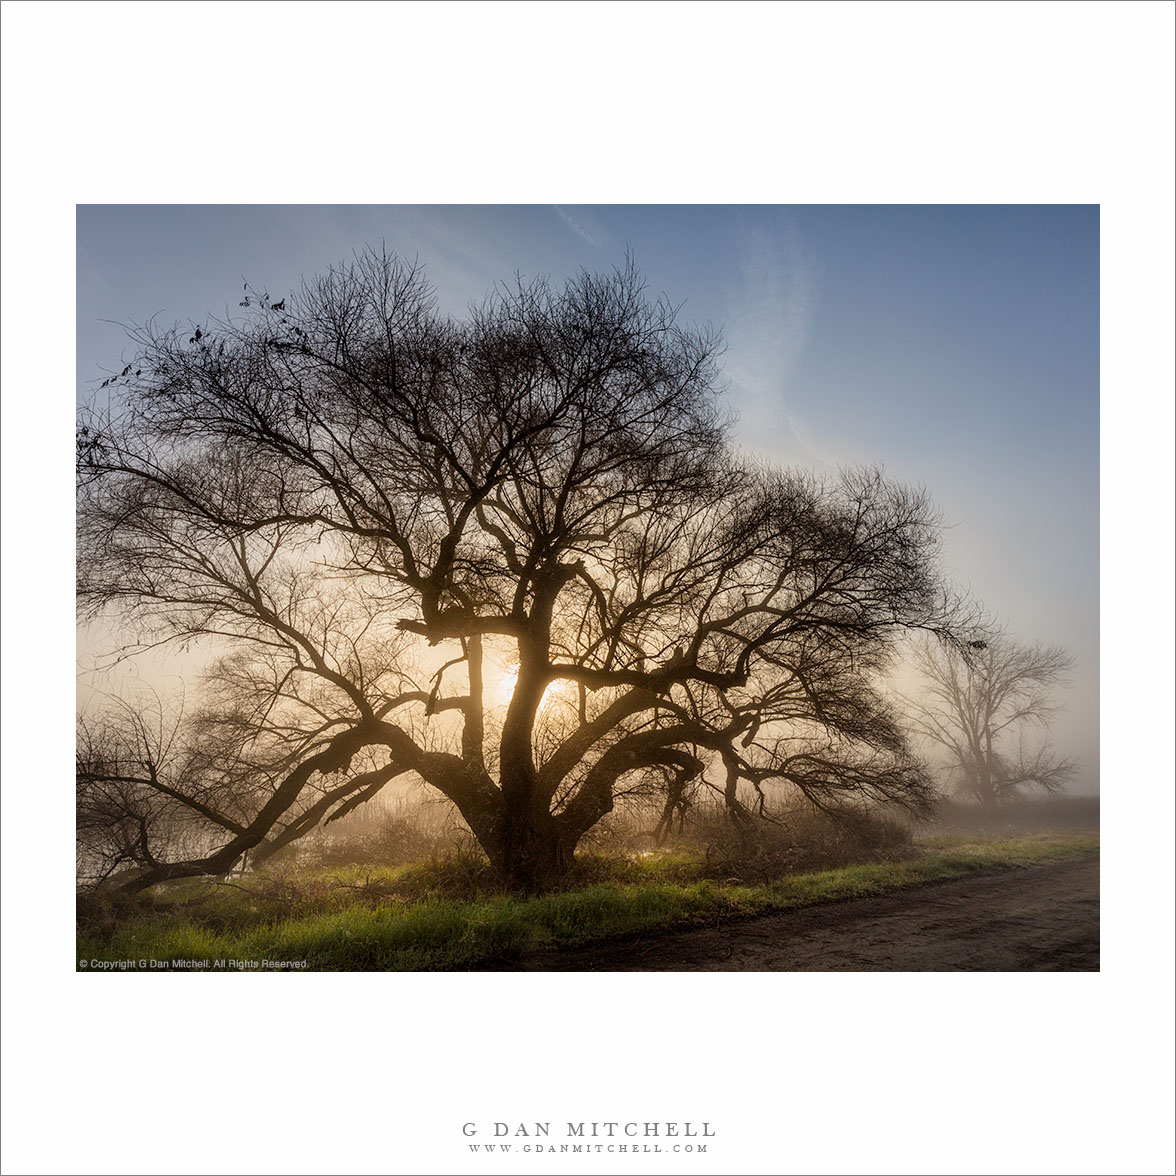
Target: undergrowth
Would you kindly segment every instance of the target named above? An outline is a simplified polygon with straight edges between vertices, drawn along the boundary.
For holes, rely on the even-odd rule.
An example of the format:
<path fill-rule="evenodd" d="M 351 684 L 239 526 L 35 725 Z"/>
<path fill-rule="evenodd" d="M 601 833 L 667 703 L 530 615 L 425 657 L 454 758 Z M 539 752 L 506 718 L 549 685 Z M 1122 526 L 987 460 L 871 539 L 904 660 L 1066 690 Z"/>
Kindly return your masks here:
<path fill-rule="evenodd" d="M 750 880 L 763 861 L 741 877 L 726 870 L 728 863 L 691 846 L 624 856 L 584 856 L 558 890 L 533 898 L 507 894 L 498 887 L 483 858 L 466 851 L 407 866 L 274 867 L 232 881 L 188 880 L 160 887 L 129 905 L 91 896 L 78 899 L 78 969 L 92 970 L 116 961 L 146 961 L 153 971 L 181 961 L 201 961 L 210 969 L 292 960 L 311 970 L 443 970 L 511 967 L 526 953 L 645 932 L 706 925 L 827 901 L 869 896 L 927 882 L 1069 860 L 1098 853 L 1096 834 L 1043 833 L 993 840 L 974 837 L 938 838 L 887 859 Z"/>

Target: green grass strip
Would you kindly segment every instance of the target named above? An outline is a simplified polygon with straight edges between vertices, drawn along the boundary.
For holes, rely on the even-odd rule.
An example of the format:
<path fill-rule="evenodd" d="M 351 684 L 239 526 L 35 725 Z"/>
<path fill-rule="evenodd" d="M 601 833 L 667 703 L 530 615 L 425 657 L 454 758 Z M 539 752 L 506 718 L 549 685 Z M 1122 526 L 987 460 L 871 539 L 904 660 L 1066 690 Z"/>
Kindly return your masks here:
<path fill-rule="evenodd" d="M 202 882 L 180 885 L 107 933 L 80 932 L 77 944 L 79 970 L 105 970 L 133 960 L 127 970 L 159 970 L 182 963 L 176 970 L 193 970 L 191 960 L 212 971 L 263 970 L 262 962 L 293 961 L 308 970 L 456 970 L 512 966 L 528 951 L 573 947 L 621 936 L 702 926 L 819 903 L 878 895 L 925 883 L 1073 860 L 1098 854 L 1097 835 L 1040 834 L 992 840 L 954 838 L 924 843 L 920 855 L 903 861 L 866 864 L 786 877 L 754 886 L 682 877 L 682 856 L 666 855 L 661 867 L 669 877 L 660 877 L 656 854 L 621 872 L 626 878 L 526 899 L 502 894 L 463 900 L 429 896 L 414 899 L 356 900 L 355 877 L 370 887 L 374 871 L 334 871 L 328 876 L 294 878 L 287 899 L 261 899 L 242 890 Z M 382 872 L 387 884 L 404 883 L 404 870 Z"/>

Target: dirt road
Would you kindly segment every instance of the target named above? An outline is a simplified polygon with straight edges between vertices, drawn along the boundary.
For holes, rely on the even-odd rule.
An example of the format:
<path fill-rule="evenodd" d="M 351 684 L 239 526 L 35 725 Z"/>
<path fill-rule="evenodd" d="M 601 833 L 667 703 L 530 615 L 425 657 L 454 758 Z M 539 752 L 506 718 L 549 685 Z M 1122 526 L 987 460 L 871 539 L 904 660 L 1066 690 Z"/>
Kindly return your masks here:
<path fill-rule="evenodd" d="M 585 949 L 534 956 L 522 963 L 522 970 L 571 971 L 1097 971 L 1099 967 L 1099 863 L 1097 858 L 991 876 L 924 886 L 886 896 L 817 906 L 708 929 L 639 938 Z"/>

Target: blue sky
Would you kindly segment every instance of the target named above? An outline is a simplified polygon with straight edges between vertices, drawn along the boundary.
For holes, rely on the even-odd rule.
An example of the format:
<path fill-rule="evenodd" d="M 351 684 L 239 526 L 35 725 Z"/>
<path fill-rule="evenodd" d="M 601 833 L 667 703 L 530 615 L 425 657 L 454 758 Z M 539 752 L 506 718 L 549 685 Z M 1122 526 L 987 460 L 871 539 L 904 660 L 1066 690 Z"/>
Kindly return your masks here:
<path fill-rule="evenodd" d="M 516 272 L 559 280 L 581 268 L 610 268 L 631 251 L 653 290 L 682 305 L 681 317 L 720 326 L 728 343 L 724 363 L 740 446 L 775 460 L 831 473 L 844 464 L 883 463 L 894 477 L 926 486 L 945 517 L 947 569 L 1021 638 L 1064 645 L 1078 658 L 1065 712 L 1054 725 L 1056 740 L 1087 764 L 1078 791 L 1097 790 L 1098 736 L 1099 405 L 1099 209 L 1091 205 L 879 206 L 102 206 L 79 206 L 77 221 L 77 378 L 80 397 L 119 363 L 126 342 L 117 323 L 160 317 L 186 323 L 235 309 L 243 279 L 279 298 L 300 280 L 372 242 L 423 261 L 445 309 L 455 314 Z"/>

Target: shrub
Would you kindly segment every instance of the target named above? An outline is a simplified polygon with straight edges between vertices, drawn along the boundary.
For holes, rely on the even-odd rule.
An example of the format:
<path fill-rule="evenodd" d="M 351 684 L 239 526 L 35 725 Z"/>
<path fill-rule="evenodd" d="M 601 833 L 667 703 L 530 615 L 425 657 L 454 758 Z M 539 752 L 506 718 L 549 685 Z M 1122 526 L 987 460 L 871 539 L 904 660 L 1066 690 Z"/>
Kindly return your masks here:
<path fill-rule="evenodd" d="M 409 796 L 394 802 L 368 804 L 339 820 L 319 827 L 270 859 L 274 863 L 288 863 L 302 869 L 335 868 L 353 866 L 391 867 L 431 861 L 453 852 L 464 853 L 477 848 L 474 838 L 451 806 L 418 802 Z"/>
<path fill-rule="evenodd" d="M 776 819 L 731 820 L 719 811 L 698 816 L 684 827 L 683 838 L 695 841 L 705 853 L 704 875 L 710 878 L 743 882 L 765 881 L 789 874 L 836 868 L 855 864 L 894 860 L 911 855 L 913 839 L 910 829 L 896 820 L 868 810 L 846 810 L 829 813 L 808 806 L 795 808 Z"/>
<path fill-rule="evenodd" d="M 1037 799 L 1023 799 L 1004 804 L 994 810 L 971 804 L 945 800 L 938 805 L 933 820 L 932 831 L 936 833 L 964 834 L 979 833 L 1002 835 L 1030 832 L 1074 830 L 1098 830 L 1100 821 L 1100 797 L 1053 796 Z"/>

